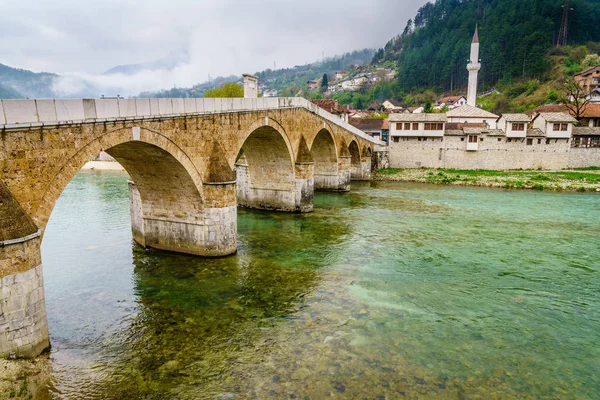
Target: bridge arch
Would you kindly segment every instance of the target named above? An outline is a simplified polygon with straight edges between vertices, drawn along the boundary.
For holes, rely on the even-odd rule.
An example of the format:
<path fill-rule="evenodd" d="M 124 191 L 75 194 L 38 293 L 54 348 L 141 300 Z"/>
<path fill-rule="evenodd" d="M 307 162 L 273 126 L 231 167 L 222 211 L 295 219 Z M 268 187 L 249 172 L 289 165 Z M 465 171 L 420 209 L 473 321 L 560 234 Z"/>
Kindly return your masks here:
<path fill-rule="evenodd" d="M 178 146 L 169 139 L 158 132 L 146 129 L 129 128 L 116 128 L 97 137 L 65 160 L 56 175 L 50 179 L 42 197 L 38 209 L 33 211 L 33 219 L 42 230 L 46 225 L 55 204 L 66 186 L 81 168 L 101 151 L 105 151 L 117 159 L 126 170 L 134 181 L 139 185 L 141 200 L 150 202 L 153 197 L 148 189 L 153 188 L 170 189 L 177 185 L 177 181 L 181 180 L 178 194 L 183 195 L 183 199 L 194 202 L 193 208 L 202 211 L 202 179 L 196 167 L 187 154 Z M 154 163 L 144 159 L 144 155 L 150 157 Z M 134 132 L 138 132 L 139 137 L 134 137 Z M 158 204 L 165 203 L 163 198 Z M 171 179 L 171 183 L 164 182 Z"/>
<path fill-rule="evenodd" d="M 296 195 L 295 156 L 290 140 L 280 124 L 266 118 L 252 124 L 246 133 L 242 135 L 243 139 L 240 143 L 237 152 L 236 169 L 238 204 L 251 208 L 285 211 L 296 211 Z"/>
<path fill-rule="evenodd" d="M 361 158 L 360 153 L 359 146 L 355 140 L 352 140 L 349 145 L 348 148 L 351 158 L 351 176 L 353 180 L 358 177 L 361 166 Z"/>

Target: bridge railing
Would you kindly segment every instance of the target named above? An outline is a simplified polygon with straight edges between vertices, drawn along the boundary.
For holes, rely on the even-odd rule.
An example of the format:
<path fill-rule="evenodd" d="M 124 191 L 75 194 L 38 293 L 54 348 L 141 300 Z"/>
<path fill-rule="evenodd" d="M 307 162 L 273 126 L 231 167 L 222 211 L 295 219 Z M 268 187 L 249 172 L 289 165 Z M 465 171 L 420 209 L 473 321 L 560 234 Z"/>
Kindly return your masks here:
<path fill-rule="evenodd" d="M 376 144 L 381 144 L 379 140 L 374 139 L 337 116 L 332 114 L 303 98 L 187 98 L 115 99 L 39 99 L 17 100 L 0 100 L 0 130 L 7 129 L 17 129 L 25 127 L 36 127 L 123 120 L 138 120 L 189 115 L 199 115 L 221 113 L 270 110 L 296 108 L 303 108 L 356 135 Z"/>

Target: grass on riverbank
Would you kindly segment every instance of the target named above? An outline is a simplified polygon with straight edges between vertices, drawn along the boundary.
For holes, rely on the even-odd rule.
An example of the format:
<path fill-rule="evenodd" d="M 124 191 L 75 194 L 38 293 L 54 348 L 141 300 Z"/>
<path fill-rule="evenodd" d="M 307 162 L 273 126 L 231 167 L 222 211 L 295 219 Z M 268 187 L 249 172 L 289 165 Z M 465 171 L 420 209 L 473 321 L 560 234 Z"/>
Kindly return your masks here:
<path fill-rule="evenodd" d="M 415 169 L 397 169 L 393 168 L 380 170 L 374 174 L 376 180 L 389 181 L 421 182 L 426 183 L 447 184 L 523 189 L 565 191 L 600 191 L 600 167 L 591 167 L 578 169 L 558 171 L 524 170 L 509 170 L 505 171 L 491 170 L 431 169 L 427 168 Z"/>

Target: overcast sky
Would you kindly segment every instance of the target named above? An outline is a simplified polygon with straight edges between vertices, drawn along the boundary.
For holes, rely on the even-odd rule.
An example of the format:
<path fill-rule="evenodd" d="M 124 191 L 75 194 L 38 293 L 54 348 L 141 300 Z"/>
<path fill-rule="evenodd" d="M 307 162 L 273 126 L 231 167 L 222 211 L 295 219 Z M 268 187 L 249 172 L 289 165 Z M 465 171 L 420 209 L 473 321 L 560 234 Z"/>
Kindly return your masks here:
<path fill-rule="evenodd" d="M 191 85 L 219 75 L 239 74 L 272 68 L 276 61 L 277 68 L 288 67 L 320 59 L 323 51 L 326 57 L 368 47 L 381 47 L 393 36 L 400 33 L 425 0 L 231 0 L 31 0 L 3 0 L 0 15 L 0 62 L 11 66 L 86 78 L 100 84 L 107 79 L 97 76 L 116 65 L 144 63 L 167 58 L 173 54 L 187 54 L 189 59 L 170 72 L 148 73 L 122 80 L 121 84 L 129 85 L 131 92 L 140 89 Z"/>

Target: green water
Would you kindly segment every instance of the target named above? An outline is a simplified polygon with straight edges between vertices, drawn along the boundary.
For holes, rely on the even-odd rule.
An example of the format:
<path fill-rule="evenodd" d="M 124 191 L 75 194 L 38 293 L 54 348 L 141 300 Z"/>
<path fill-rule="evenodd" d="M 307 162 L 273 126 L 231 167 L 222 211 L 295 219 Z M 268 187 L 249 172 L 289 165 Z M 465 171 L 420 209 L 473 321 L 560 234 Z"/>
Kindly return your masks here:
<path fill-rule="evenodd" d="M 44 276 L 52 346 L 50 396 L 57 399 L 284 399 L 513 398 L 600 399 L 600 194 L 526 192 L 396 183 L 354 184 L 351 194 L 316 194 L 314 212 L 308 215 L 238 211 L 239 251 L 234 257 L 204 259 L 143 249 L 131 243 L 127 176 L 112 172 L 81 172 L 71 182 L 55 207 L 43 243 Z"/>

